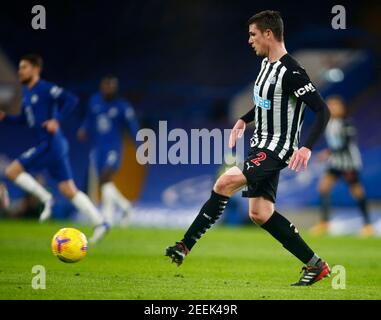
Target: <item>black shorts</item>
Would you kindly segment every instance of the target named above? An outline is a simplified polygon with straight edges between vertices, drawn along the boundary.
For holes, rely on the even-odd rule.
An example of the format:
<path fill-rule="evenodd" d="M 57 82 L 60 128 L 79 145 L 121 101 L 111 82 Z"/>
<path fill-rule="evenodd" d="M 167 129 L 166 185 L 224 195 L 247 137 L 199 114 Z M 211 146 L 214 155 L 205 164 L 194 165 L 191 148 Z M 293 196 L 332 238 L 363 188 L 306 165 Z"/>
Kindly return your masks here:
<path fill-rule="evenodd" d="M 263 197 L 275 203 L 280 171 L 288 165 L 279 158 L 276 154 L 269 150 L 265 149 L 252 148 L 250 151 L 248 156 L 244 163 L 243 173 L 247 180 L 247 190 L 242 191 L 242 196 L 250 198 Z"/>
<path fill-rule="evenodd" d="M 348 184 L 354 184 L 360 182 L 359 173 L 357 170 L 342 170 L 334 168 L 330 168 L 327 170 L 327 174 L 333 175 L 334 177 L 339 178 L 343 177 Z"/>

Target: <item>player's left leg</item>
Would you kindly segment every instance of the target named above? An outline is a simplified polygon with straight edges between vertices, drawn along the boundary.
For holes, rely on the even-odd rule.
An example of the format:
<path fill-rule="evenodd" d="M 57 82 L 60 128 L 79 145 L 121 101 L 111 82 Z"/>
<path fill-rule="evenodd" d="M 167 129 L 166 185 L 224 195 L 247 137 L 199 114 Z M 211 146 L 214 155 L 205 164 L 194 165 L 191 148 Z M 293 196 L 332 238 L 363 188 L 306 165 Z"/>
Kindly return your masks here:
<path fill-rule="evenodd" d="M 68 180 L 62 181 L 57 185 L 60 191 L 80 212 L 85 214 L 90 220 L 95 227 L 93 235 L 90 240 L 90 243 L 94 243 L 100 240 L 105 234 L 109 230 L 109 225 L 105 221 L 97 209 L 86 194 L 79 190 L 77 188 L 73 180 L 72 179 Z"/>
<path fill-rule="evenodd" d="M 320 179 L 318 189 L 320 196 L 321 201 L 320 208 L 321 219 L 320 219 L 319 223 L 313 226 L 310 231 L 312 235 L 321 235 L 327 233 L 329 228 L 330 204 L 330 194 L 332 189 L 336 183 L 338 178 L 336 174 L 335 174 L 330 170 Z"/>
<path fill-rule="evenodd" d="M 285 249 L 286 249 L 306 265 L 303 269 L 304 273 L 298 282 L 294 283 L 295 286 L 303 286 L 310 285 L 320 280 L 329 275 L 330 271 L 328 264 L 320 259 L 304 241 L 301 237 L 296 227 L 289 221 L 275 210 L 273 201 L 265 198 L 266 197 L 249 198 L 249 214 L 251 219 L 269 233 L 282 244 Z"/>
<path fill-rule="evenodd" d="M 289 221 L 275 210 L 275 204 L 280 172 L 285 166 L 273 153 L 267 150 L 261 150 L 260 154 L 258 149 L 251 154 L 246 162 L 246 166 L 243 172 L 248 180 L 248 189 L 246 194 L 249 198 L 249 212 L 250 218 L 268 232 L 276 239 L 290 252 L 306 265 L 303 269 L 305 272 L 298 282 L 294 283 L 293 285 L 301 286 L 310 285 L 328 275 L 330 272 L 328 264 L 320 259 L 303 240 L 295 226 Z M 257 160 L 259 155 L 262 155 L 262 161 L 251 168 L 248 164 L 253 163 L 253 160 Z"/>
<path fill-rule="evenodd" d="M 85 214 L 90 220 L 94 226 L 94 232 L 89 241 L 91 243 L 95 243 L 104 237 L 109 228 L 109 226 L 95 206 L 91 201 L 88 196 L 77 188 L 73 180 L 71 168 L 67 154 L 62 154 L 59 159 L 55 158 L 49 164 L 48 169 L 50 174 L 58 183 L 58 190 L 76 207 L 78 211 Z"/>
<path fill-rule="evenodd" d="M 346 173 L 345 178 L 349 185 L 349 188 L 352 196 L 357 202 L 357 204 L 361 212 L 363 219 L 363 227 L 361 231 L 361 236 L 371 236 L 375 234 L 374 229 L 371 223 L 369 213 L 368 204 L 364 188 L 360 180 L 357 172 L 351 172 Z"/>
<path fill-rule="evenodd" d="M 104 220 L 100 214 L 87 195 L 81 191 L 77 189 L 76 185 L 72 179 L 68 180 L 62 181 L 58 184 L 59 191 L 81 212 L 86 214 L 92 223 L 96 225 L 102 224 Z"/>
<path fill-rule="evenodd" d="M 48 191 L 35 179 L 29 174 L 26 170 L 33 166 L 36 160 L 40 158 L 38 150 L 43 149 L 38 147 L 29 150 L 20 157 L 20 161 L 19 159 L 14 160 L 5 170 L 5 174 L 9 180 L 10 180 L 23 190 L 30 193 L 36 197 L 44 204 L 44 208 L 40 216 L 40 223 L 50 217 L 51 213 L 51 209 L 53 202 L 53 198 L 52 194 Z"/>

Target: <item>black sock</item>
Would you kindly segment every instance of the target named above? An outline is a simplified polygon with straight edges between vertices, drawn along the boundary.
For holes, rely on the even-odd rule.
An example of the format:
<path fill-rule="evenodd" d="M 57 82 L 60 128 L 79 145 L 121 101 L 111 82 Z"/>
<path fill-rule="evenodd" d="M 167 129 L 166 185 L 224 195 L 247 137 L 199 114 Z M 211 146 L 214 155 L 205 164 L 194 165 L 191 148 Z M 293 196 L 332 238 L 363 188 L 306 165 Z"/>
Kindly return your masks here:
<path fill-rule="evenodd" d="M 358 205 L 362 213 L 363 219 L 365 224 L 370 224 L 370 220 L 369 215 L 367 201 L 365 197 L 362 198 L 357 200 Z"/>
<path fill-rule="evenodd" d="M 304 241 L 300 236 L 299 233 L 293 224 L 280 214 L 277 212 L 275 210 L 273 214 L 268 221 L 261 226 L 261 227 L 267 231 L 276 239 L 290 252 L 305 264 L 309 263 L 314 256 L 314 253 L 308 245 Z"/>
<path fill-rule="evenodd" d="M 216 222 L 223 212 L 229 199 L 230 198 L 216 193 L 212 190 L 211 196 L 205 203 L 201 209 L 200 212 L 191 225 L 185 234 L 182 241 L 187 247 L 190 250 L 201 236 Z"/>
<path fill-rule="evenodd" d="M 329 208 L 330 204 L 329 199 L 329 195 L 324 194 L 322 195 L 321 196 L 321 215 L 322 221 L 327 222 L 329 221 Z"/>

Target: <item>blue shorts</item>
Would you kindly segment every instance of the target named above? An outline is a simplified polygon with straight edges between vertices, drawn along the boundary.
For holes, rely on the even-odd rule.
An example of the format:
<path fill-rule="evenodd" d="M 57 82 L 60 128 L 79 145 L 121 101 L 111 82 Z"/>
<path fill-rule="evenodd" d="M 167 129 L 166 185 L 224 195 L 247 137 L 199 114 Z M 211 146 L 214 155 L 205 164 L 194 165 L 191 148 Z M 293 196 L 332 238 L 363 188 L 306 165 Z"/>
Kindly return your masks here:
<path fill-rule="evenodd" d="M 121 152 L 120 148 L 111 148 L 107 149 L 95 149 L 93 153 L 95 164 L 97 171 L 98 175 L 101 175 L 104 171 L 109 170 L 117 171 L 119 169 L 121 162 Z"/>
<path fill-rule="evenodd" d="M 46 169 L 48 171 L 52 178 L 59 182 L 67 181 L 72 179 L 72 173 L 69 160 L 69 148 L 66 139 L 61 136 L 55 136 L 50 139 L 40 143 L 36 146 L 29 149 L 20 155 L 17 160 L 20 162 L 26 171 L 38 171 Z"/>

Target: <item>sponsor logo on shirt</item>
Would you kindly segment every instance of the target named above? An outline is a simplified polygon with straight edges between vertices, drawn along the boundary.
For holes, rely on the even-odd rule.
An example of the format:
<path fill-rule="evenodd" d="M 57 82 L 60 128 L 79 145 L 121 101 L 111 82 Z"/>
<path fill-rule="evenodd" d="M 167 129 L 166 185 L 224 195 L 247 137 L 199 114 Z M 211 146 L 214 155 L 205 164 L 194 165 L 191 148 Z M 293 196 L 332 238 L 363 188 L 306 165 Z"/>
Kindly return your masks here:
<path fill-rule="evenodd" d="M 264 109 L 267 110 L 271 109 L 271 101 L 263 98 L 259 96 L 259 86 L 255 86 L 254 89 L 254 102 L 256 106 Z"/>
<path fill-rule="evenodd" d="M 310 83 L 300 88 L 293 92 L 296 97 L 299 97 L 307 93 L 308 92 L 312 92 L 316 91 L 315 87 L 313 86 L 311 82 Z"/>

